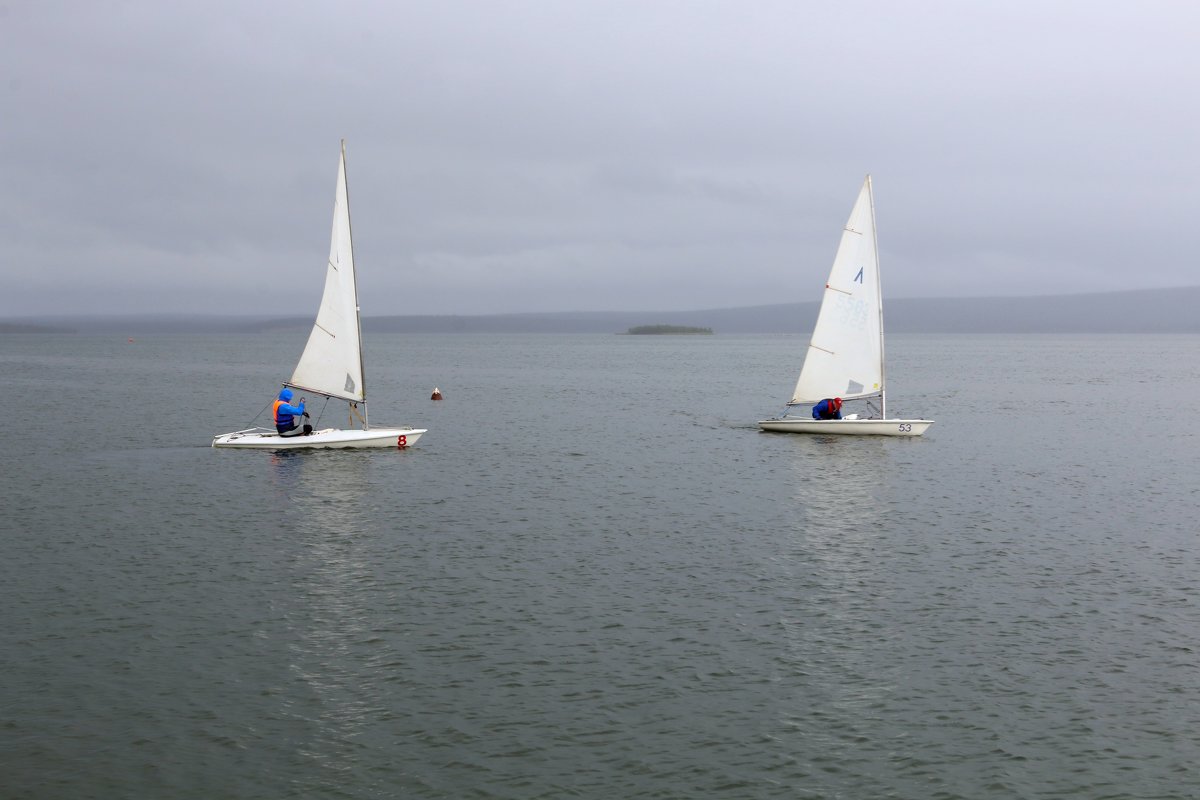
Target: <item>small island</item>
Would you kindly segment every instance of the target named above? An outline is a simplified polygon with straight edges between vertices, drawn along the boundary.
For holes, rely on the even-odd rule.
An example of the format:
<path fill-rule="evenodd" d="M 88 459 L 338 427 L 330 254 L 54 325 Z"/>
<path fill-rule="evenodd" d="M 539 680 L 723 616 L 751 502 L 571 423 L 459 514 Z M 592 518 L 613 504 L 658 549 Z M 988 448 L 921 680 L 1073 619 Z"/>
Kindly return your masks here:
<path fill-rule="evenodd" d="M 714 331 L 710 328 L 659 324 L 661 325 L 647 325 L 631 327 L 627 331 L 627 335 L 712 335 Z"/>

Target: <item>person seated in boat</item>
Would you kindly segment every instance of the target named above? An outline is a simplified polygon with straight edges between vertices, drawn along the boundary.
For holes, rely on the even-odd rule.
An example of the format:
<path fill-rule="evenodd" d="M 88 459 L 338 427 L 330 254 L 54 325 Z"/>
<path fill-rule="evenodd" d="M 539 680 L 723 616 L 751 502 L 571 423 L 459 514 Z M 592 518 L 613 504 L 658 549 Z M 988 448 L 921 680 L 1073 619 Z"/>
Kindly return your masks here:
<path fill-rule="evenodd" d="M 305 424 L 300 432 L 290 434 L 299 427 L 296 418 L 301 416 L 308 419 L 309 415 L 305 410 L 304 398 L 301 398 L 299 404 L 295 406 L 290 404 L 294 393 L 286 387 L 280 391 L 278 398 L 273 404 L 273 417 L 278 433 L 282 436 L 290 436 L 309 435 L 313 430 L 311 425 Z"/>
<path fill-rule="evenodd" d="M 819 402 L 813 407 L 812 413 L 813 419 L 824 420 L 842 419 L 841 413 L 842 401 L 841 397 L 835 397 L 830 399 L 824 399 Z"/>

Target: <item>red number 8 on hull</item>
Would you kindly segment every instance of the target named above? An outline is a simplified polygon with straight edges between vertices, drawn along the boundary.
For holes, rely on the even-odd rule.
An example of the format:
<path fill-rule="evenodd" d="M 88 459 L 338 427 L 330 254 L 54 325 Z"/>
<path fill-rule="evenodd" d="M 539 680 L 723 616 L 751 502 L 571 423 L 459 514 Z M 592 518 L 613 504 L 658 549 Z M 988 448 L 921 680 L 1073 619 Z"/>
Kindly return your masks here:
<path fill-rule="evenodd" d="M 400 448 L 405 448 L 407 445 L 407 439 L 406 435 L 399 435 L 397 439 L 397 446 Z"/>

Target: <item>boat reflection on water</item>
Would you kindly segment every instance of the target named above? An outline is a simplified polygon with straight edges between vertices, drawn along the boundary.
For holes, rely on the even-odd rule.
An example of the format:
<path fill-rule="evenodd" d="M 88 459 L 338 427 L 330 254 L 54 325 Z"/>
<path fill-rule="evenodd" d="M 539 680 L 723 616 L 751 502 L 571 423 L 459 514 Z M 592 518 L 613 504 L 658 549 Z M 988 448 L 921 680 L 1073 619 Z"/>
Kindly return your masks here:
<path fill-rule="evenodd" d="M 793 476 L 795 515 L 798 530 L 810 538 L 834 533 L 857 538 L 876 535 L 891 496 L 894 473 L 889 450 L 896 442 L 873 437 L 810 436 L 796 438 L 793 458 L 787 462 Z"/>
<path fill-rule="evenodd" d="M 360 502 L 364 496 L 370 461 L 376 454 L 362 451 L 344 450 L 297 450 L 272 451 L 269 456 L 272 484 L 277 497 L 292 511 L 292 521 L 299 529 L 316 533 L 345 534 L 361 530 L 366 524 Z"/>
<path fill-rule="evenodd" d="M 311 453 L 298 450 L 282 450 L 280 451 L 271 451 L 269 457 L 271 482 L 273 490 L 278 494 L 288 498 L 296 493 L 295 486 L 302 473 L 304 461 Z"/>
<path fill-rule="evenodd" d="M 380 646 L 378 606 L 391 606 L 391 599 L 381 595 L 380 552 L 383 545 L 378 519 L 372 522 L 365 498 L 372 476 L 372 465 L 384 454 L 365 450 L 273 452 L 269 458 L 275 487 L 287 504 L 280 511 L 288 521 L 290 540 L 277 555 L 280 571 L 288 585 L 276 611 L 287 630 L 287 667 L 291 680 L 300 682 L 306 689 L 299 695 L 309 698 L 292 709 L 299 728 L 309 740 L 295 742 L 297 749 L 319 752 L 364 735 L 370 717 L 363 709 L 379 706 L 379 684 L 366 675 Z"/>
<path fill-rule="evenodd" d="M 795 582 L 802 587 L 799 618 L 837 627 L 860 625 L 866 611 L 892 593 L 890 571 L 892 547 L 887 519 L 892 489 L 889 449 L 897 440 L 871 437 L 809 436 L 788 438 L 794 445 L 794 457 L 788 461 L 794 489 L 788 513 L 792 521 L 788 555 Z"/>
<path fill-rule="evenodd" d="M 778 703 L 779 715 L 789 725 L 798 720 L 823 720 L 821 727 L 834 726 L 848 739 L 870 730 L 871 720 L 885 707 L 900 678 L 887 660 L 892 629 L 883 622 L 903 598 L 896 577 L 895 526 L 889 518 L 895 512 L 896 462 L 907 440 L 873 437 L 813 435 L 787 438 L 793 458 L 786 459 L 795 491 L 789 496 L 793 521 L 787 554 L 791 596 L 780 617 L 782 662 L 791 665 L 797 687 Z"/>

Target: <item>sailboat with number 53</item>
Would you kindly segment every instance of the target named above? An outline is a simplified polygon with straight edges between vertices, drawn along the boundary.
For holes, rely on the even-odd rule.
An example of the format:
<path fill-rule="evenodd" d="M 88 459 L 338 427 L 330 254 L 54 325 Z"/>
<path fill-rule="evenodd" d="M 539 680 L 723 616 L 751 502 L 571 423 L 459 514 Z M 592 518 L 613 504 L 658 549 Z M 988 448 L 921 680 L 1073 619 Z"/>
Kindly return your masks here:
<path fill-rule="evenodd" d="M 867 176 L 845 227 L 824 292 L 821 307 L 793 395 L 780 417 L 758 421 L 764 431 L 845 435 L 921 436 L 934 422 L 928 419 L 887 418 L 884 360 L 883 307 L 871 177 Z M 861 401 L 865 412 L 839 416 L 843 402 Z M 800 406 L 809 416 L 788 413 Z M 838 418 L 818 418 L 823 411 Z"/>

